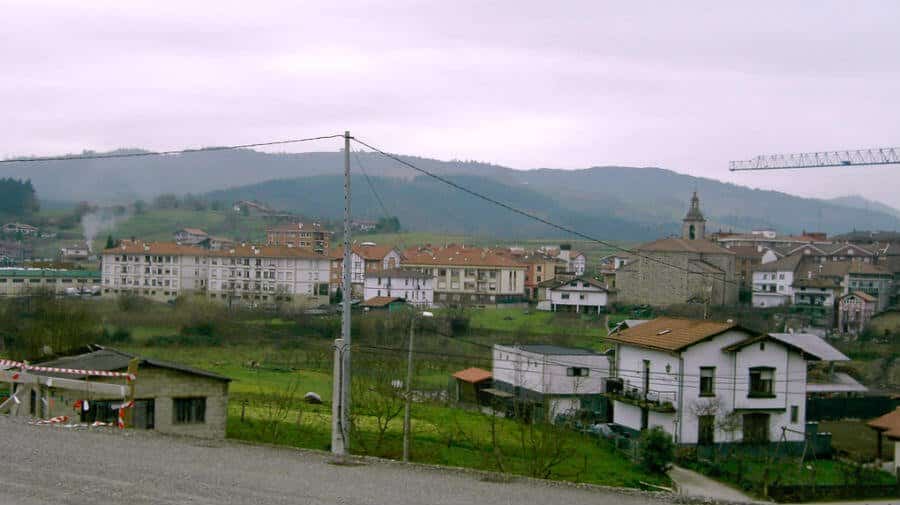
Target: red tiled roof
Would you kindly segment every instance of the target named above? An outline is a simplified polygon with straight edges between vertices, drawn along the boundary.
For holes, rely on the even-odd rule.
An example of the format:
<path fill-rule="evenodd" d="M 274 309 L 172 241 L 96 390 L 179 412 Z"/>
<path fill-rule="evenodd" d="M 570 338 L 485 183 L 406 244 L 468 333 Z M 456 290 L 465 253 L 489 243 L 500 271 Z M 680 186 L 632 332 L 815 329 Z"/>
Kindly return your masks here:
<path fill-rule="evenodd" d="M 610 335 L 606 338 L 615 342 L 654 349 L 670 351 L 678 351 L 724 332 L 739 327 L 734 323 L 665 317 L 661 317 Z"/>
<path fill-rule="evenodd" d="M 353 245 L 351 248 L 352 251 L 361 257 L 366 260 L 382 260 L 395 248 L 391 246 L 367 245 Z M 343 259 L 343 246 L 340 246 L 333 250 L 330 257 L 333 260 Z"/>
<path fill-rule="evenodd" d="M 402 298 L 396 297 L 381 296 L 379 297 L 374 297 L 364 301 L 361 306 L 368 307 L 385 307 L 391 303 L 404 300 Z"/>
<path fill-rule="evenodd" d="M 508 249 L 496 249 L 460 246 L 448 246 L 440 248 L 415 248 L 409 249 L 403 254 L 406 258 L 404 266 L 420 265 L 439 266 L 483 266 L 525 268 L 526 264 L 521 263 Z"/>
<path fill-rule="evenodd" d="M 492 372 L 479 368 L 474 367 L 459 371 L 453 374 L 453 377 L 468 383 L 476 383 L 491 379 L 492 377 Z"/>
<path fill-rule="evenodd" d="M 897 407 L 896 409 L 890 412 L 872 420 L 867 423 L 868 426 L 879 431 L 883 431 L 889 438 L 895 439 L 900 439 L 900 407 Z"/>

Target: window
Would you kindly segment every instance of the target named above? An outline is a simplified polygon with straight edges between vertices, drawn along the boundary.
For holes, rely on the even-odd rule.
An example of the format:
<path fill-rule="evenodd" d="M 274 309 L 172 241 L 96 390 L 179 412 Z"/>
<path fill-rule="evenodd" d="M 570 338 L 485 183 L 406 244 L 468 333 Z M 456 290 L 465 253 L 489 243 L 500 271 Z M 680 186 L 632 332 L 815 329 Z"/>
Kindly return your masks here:
<path fill-rule="evenodd" d="M 747 397 L 755 397 L 759 398 L 774 397 L 773 386 L 774 368 L 766 367 L 757 367 L 749 369 L 750 389 Z"/>
<path fill-rule="evenodd" d="M 715 367 L 700 367 L 700 397 L 709 396 L 715 396 L 714 386 L 715 376 Z"/>
<path fill-rule="evenodd" d="M 798 406 L 791 406 L 790 411 L 790 421 L 793 425 L 798 423 L 799 415 L 799 410 Z"/>
<path fill-rule="evenodd" d="M 572 377 L 585 377 L 589 376 L 589 368 L 583 367 L 568 367 L 567 370 L 567 376 Z"/>
<path fill-rule="evenodd" d="M 585 300 L 585 296 L 584 294 L 580 294 L 579 297 L 580 300 Z"/>
<path fill-rule="evenodd" d="M 173 399 L 174 409 L 174 415 L 173 424 L 180 424 L 205 423 L 206 397 L 199 398 L 177 398 Z"/>
<path fill-rule="evenodd" d="M 571 296 L 567 293 L 563 293 L 565 294 L 561 294 L 561 299 L 566 300 L 568 300 L 570 297 Z"/>
<path fill-rule="evenodd" d="M 710 445 L 714 443 L 715 415 L 703 415 L 698 417 L 698 445 Z"/>

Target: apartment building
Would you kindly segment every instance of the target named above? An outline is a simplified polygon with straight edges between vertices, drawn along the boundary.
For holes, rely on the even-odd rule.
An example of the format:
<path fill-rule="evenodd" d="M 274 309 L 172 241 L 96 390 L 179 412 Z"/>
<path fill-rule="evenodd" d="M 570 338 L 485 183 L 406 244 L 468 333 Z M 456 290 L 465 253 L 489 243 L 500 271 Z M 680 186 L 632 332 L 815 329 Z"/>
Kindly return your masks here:
<path fill-rule="evenodd" d="M 365 277 L 365 284 L 364 301 L 382 297 L 395 298 L 400 298 L 410 305 L 425 307 L 433 305 L 434 301 L 433 280 L 431 275 L 415 271 L 396 268 L 381 271 Z"/>
<path fill-rule="evenodd" d="M 259 246 L 244 244 L 226 249 L 214 250 L 174 243 L 156 243 L 136 241 L 123 241 L 116 247 L 104 250 L 102 262 L 102 278 L 103 294 L 113 296 L 130 293 L 162 301 L 189 294 L 202 296 L 231 305 L 264 306 L 283 304 L 298 306 L 314 306 L 328 302 L 328 259 L 307 249 L 285 246 Z"/>
<path fill-rule="evenodd" d="M 527 265 L 520 263 L 508 249 L 495 249 L 450 245 L 445 247 L 420 247 L 410 249 L 404 252 L 403 268 L 415 270 L 432 275 L 434 282 L 434 302 L 438 305 L 493 304 L 504 303 L 516 303 L 525 301 L 525 281 Z"/>
<path fill-rule="evenodd" d="M 100 272 L 94 271 L 32 268 L 0 268 L 0 296 L 5 297 L 27 296 L 42 291 L 51 292 L 58 295 L 73 294 L 93 294 L 98 291 L 102 281 Z"/>
<path fill-rule="evenodd" d="M 324 229 L 319 222 L 306 223 L 302 222 L 292 222 L 266 228 L 266 244 L 270 246 L 285 246 L 290 245 L 296 248 L 305 249 L 324 255 L 329 250 L 333 233 Z"/>

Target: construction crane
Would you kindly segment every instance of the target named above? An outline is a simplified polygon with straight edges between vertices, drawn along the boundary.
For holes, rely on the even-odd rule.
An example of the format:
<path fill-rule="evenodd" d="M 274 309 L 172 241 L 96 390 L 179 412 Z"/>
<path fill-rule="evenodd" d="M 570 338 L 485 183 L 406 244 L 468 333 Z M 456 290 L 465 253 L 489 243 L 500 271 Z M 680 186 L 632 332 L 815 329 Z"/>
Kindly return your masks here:
<path fill-rule="evenodd" d="M 854 166 L 900 164 L 900 147 L 836 151 L 790 154 L 760 155 L 750 160 L 738 161 L 731 161 L 729 165 L 729 171 L 778 170 L 825 167 Z"/>

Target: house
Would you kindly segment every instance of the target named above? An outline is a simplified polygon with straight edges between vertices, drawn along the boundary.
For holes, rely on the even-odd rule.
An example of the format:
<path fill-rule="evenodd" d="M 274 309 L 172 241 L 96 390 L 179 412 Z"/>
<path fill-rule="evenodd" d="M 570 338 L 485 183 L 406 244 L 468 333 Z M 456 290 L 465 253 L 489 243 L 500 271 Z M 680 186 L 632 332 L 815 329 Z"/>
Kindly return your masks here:
<path fill-rule="evenodd" d="M 608 288 L 615 289 L 616 285 L 615 279 L 617 270 L 626 265 L 633 259 L 631 256 L 619 255 L 610 255 L 604 257 L 599 261 L 597 271 L 598 274 Z"/>
<path fill-rule="evenodd" d="M 355 220 L 350 222 L 351 228 L 355 231 L 363 233 L 373 232 L 377 227 L 378 223 L 373 221 Z"/>
<path fill-rule="evenodd" d="M 614 299 L 615 292 L 607 288 L 602 282 L 586 276 L 582 276 L 569 280 L 554 280 L 542 286 L 546 288 L 547 298 L 549 305 L 545 310 L 570 312 L 590 314 L 599 314 L 605 311 Z"/>
<path fill-rule="evenodd" d="M 492 386 L 492 372 L 483 369 L 474 367 L 459 371 L 453 374 L 454 382 L 452 397 L 457 403 L 480 404 L 484 404 L 489 402 L 489 393 L 484 391 Z"/>
<path fill-rule="evenodd" d="M 235 245 L 235 241 L 225 237 L 209 235 L 204 240 L 200 241 L 198 245 L 204 248 L 214 250 L 218 250 L 230 248 Z"/>
<path fill-rule="evenodd" d="M 203 230 L 196 228 L 182 228 L 173 234 L 175 242 L 187 245 L 197 245 L 199 244 L 208 238 L 208 234 Z"/>
<path fill-rule="evenodd" d="M 606 402 L 601 393 L 602 382 L 608 375 L 610 367 L 609 356 L 587 349 L 564 347 L 553 345 L 494 345 L 492 353 L 493 371 L 493 384 L 491 389 L 501 393 L 495 396 L 502 398 L 510 397 L 521 413 L 539 418 L 555 419 L 558 415 L 571 415 L 581 412 L 587 412 L 602 418 L 607 414 Z"/>
<path fill-rule="evenodd" d="M 610 335 L 606 338 L 615 344 L 615 362 L 612 375 L 604 389 L 613 401 L 614 422 L 635 432 L 659 425 L 679 444 L 686 444 L 795 442 L 804 442 L 807 375 L 807 362 L 836 359 L 844 356 L 815 335 L 771 334 L 759 335 L 733 322 L 721 322 L 663 317 Z"/>
<path fill-rule="evenodd" d="M 138 369 L 134 383 L 135 399 L 133 410 L 133 424 L 135 428 L 151 429 L 164 433 L 209 438 L 224 438 L 226 430 L 229 378 L 218 374 L 172 362 L 137 356 L 114 349 L 101 347 L 90 352 L 58 359 L 38 364 L 47 367 L 114 372 L 126 372 L 132 359 L 137 359 Z M 59 416 L 80 416 L 79 422 L 116 422 L 118 412 L 114 405 L 123 403 L 121 399 L 106 398 L 87 393 L 44 386 L 30 385 L 41 390 L 25 394 L 39 398 L 47 398 L 48 402 L 31 402 L 30 408 L 21 410 L 21 414 L 44 418 Z M 90 377 L 91 382 L 122 382 L 122 378 Z M 86 377 L 69 374 L 61 375 L 45 371 L 45 375 L 81 379 Z M 76 405 L 82 405 L 86 402 L 89 410 L 76 409 Z"/>
<path fill-rule="evenodd" d="M 586 256 L 581 251 L 573 251 L 570 244 L 562 244 L 557 247 L 541 246 L 536 253 L 561 261 L 557 267 L 556 272 L 559 274 L 567 274 L 573 276 L 583 276 L 586 268 Z M 543 280 L 549 280 L 548 277 Z"/>
<path fill-rule="evenodd" d="M 430 307 L 434 302 L 433 277 L 417 271 L 394 268 L 370 274 L 365 279 L 364 299 L 368 300 L 372 298 L 385 296 L 390 297 L 399 297 L 405 300 L 407 304 L 419 307 Z"/>
<path fill-rule="evenodd" d="M 825 233 L 804 232 L 799 235 L 779 235 L 775 230 L 763 228 L 754 230 L 749 233 L 739 233 L 719 231 L 711 234 L 711 239 L 720 245 L 727 248 L 738 247 L 762 247 L 768 249 L 783 249 L 792 250 L 800 246 L 809 245 L 819 246 L 824 245 L 830 245 L 834 242 L 828 238 Z"/>
<path fill-rule="evenodd" d="M 755 246 L 727 246 L 725 247 L 735 253 L 736 265 L 741 292 L 752 291 L 752 274 L 755 269 L 763 264 L 766 254 L 771 250 L 759 245 Z"/>
<path fill-rule="evenodd" d="M 530 300 L 541 300 L 539 292 L 539 286 L 556 278 L 556 273 L 559 267 L 565 267 L 565 263 L 561 260 L 538 251 L 530 253 L 522 252 L 520 253 L 512 247 L 510 251 L 517 260 L 517 261 L 526 266 L 525 275 L 525 287 L 526 297 Z"/>
<path fill-rule="evenodd" d="M 69 261 L 87 261 L 91 255 L 91 251 L 90 244 L 83 242 L 82 243 L 78 243 L 68 247 L 64 247 L 59 250 L 59 259 L 64 262 Z"/>
<path fill-rule="evenodd" d="M 400 310 L 407 305 L 404 299 L 399 297 L 381 296 L 377 296 L 364 301 L 361 305 L 365 310 L 382 310 L 390 312 L 394 312 Z"/>
<path fill-rule="evenodd" d="M 325 255 L 329 250 L 333 233 L 324 229 L 319 222 L 306 223 L 302 222 L 292 222 L 269 227 L 266 230 L 266 244 L 272 246 L 289 246 L 306 249 L 316 253 Z"/>
<path fill-rule="evenodd" d="M 861 291 L 854 291 L 854 292 L 844 295 L 838 299 L 837 323 L 837 329 L 841 334 L 856 335 L 861 334 L 869 322 L 876 311 L 878 299 L 873 296 Z"/>
<path fill-rule="evenodd" d="M 399 250 L 390 246 L 380 246 L 372 242 L 364 242 L 360 244 L 356 244 L 351 247 L 351 280 L 352 296 L 357 297 L 365 296 L 365 281 L 367 276 L 374 275 L 384 271 L 399 268 L 404 257 Z M 344 250 L 342 246 L 334 250 L 330 256 L 330 276 L 329 281 L 332 292 L 336 292 L 342 285 L 343 261 Z"/>
<path fill-rule="evenodd" d="M 508 249 L 471 247 L 452 244 L 444 247 L 420 247 L 408 249 L 404 253 L 403 269 L 417 270 L 433 276 L 434 294 L 434 303 L 440 306 L 457 305 L 525 303 L 525 277 L 526 265 L 520 262 Z"/>
<path fill-rule="evenodd" d="M 900 470 L 900 406 L 896 409 L 868 422 L 867 425 L 877 432 L 877 459 L 882 461 L 883 453 L 883 437 L 887 437 L 890 441 L 894 442 L 894 454 L 891 469 L 896 475 Z"/>
<path fill-rule="evenodd" d="M 226 249 L 215 250 L 175 243 L 123 240 L 115 247 L 103 251 L 101 264 L 103 295 L 108 296 L 130 294 L 166 301 L 184 295 L 202 296 L 232 306 L 236 304 L 253 307 L 287 304 L 297 307 L 313 307 L 328 303 L 329 259 L 306 249 L 282 246 L 261 246 L 242 244 Z"/>
<path fill-rule="evenodd" d="M 699 199 L 695 191 L 691 201 L 689 211 L 683 220 L 681 237 L 672 237 L 637 246 L 633 260 L 616 271 L 615 283 L 618 301 L 625 304 L 647 304 L 655 306 L 664 306 L 686 303 L 708 303 L 716 305 L 732 305 L 738 302 L 738 285 L 735 253 L 707 239 L 705 232 L 706 220 L 700 209 Z"/>
<path fill-rule="evenodd" d="M 752 272 L 752 306 L 761 308 L 782 306 L 792 303 L 793 297 L 793 287 L 794 275 L 802 259 L 801 255 L 791 255 L 772 262 L 759 265 Z"/>
<path fill-rule="evenodd" d="M 3 234 L 20 234 L 24 236 L 32 236 L 37 235 L 39 230 L 35 227 L 24 223 L 11 222 L 3 225 Z"/>

